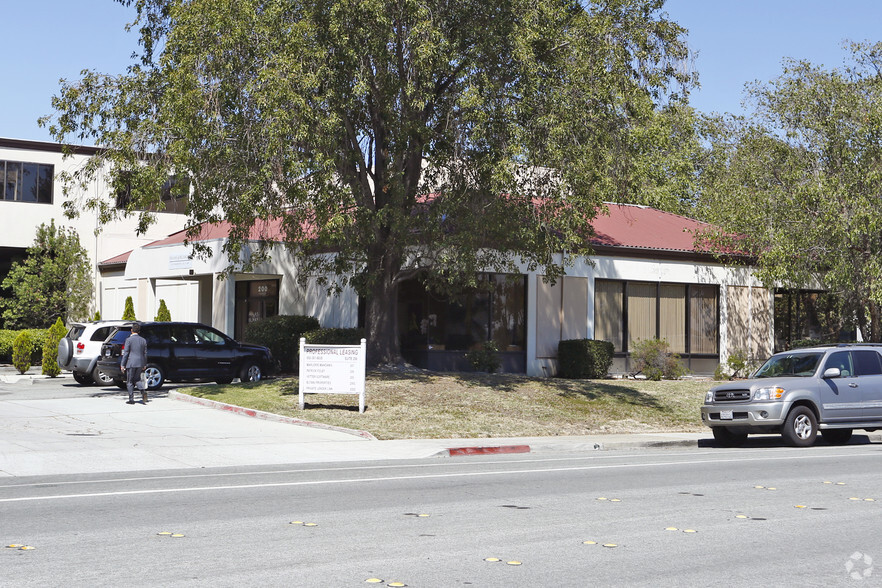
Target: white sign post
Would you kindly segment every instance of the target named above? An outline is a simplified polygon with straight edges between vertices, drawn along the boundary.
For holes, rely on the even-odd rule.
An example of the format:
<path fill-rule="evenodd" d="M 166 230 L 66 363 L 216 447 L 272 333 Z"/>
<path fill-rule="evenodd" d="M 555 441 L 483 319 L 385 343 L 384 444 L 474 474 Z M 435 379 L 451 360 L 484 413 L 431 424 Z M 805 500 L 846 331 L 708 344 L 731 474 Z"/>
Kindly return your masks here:
<path fill-rule="evenodd" d="M 359 394 L 359 412 L 363 414 L 365 405 L 365 386 L 366 340 L 362 338 L 360 345 L 334 345 L 306 344 L 305 339 L 300 338 L 299 382 L 299 409 L 304 409 L 304 395 L 311 393 L 338 394 Z"/>

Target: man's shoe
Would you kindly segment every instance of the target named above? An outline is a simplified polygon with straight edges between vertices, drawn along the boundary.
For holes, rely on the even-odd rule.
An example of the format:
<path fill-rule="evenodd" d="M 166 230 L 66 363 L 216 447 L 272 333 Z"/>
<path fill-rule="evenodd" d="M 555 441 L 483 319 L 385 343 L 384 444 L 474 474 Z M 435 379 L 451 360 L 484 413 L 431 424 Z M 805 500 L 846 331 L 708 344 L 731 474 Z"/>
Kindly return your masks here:
<path fill-rule="evenodd" d="M 129 404 L 133 404 L 135 403 L 133 399 L 134 398 L 130 398 L 126 403 Z"/>
<path fill-rule="evenodd" d="M 142 400 L 145 405 L 148 401 L 148 395 L 146 391 L 143 391 L 142 394 Z"/>

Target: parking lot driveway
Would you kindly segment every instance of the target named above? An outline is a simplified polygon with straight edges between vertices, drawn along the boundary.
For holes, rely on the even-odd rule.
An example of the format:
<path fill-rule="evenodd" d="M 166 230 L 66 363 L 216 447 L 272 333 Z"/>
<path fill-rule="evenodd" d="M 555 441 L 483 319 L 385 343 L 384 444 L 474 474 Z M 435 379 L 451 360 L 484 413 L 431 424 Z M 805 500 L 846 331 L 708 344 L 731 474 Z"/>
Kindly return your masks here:
<path fill-rule="evenodd" d="M 27 398 L 15 393 L 12 398 L 0 396 L 0 476 L 22 476 L 271 464 L 314 462 L 329 460 L 341 455 L 358 456 L 360 445 L 376 443 L 344 432 L 302 426 L 248 417 L 165 397 L 154 398 L 147 404 L 127 405 L 120 394 L 100 394 L 89 397 L 52 398 Z"/>

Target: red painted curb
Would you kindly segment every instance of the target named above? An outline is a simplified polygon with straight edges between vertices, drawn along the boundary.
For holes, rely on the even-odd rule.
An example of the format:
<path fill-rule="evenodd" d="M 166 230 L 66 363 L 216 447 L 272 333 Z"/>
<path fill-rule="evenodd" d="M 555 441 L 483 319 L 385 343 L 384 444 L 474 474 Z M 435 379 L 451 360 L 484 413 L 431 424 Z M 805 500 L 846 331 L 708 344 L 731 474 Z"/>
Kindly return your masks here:
<path fill-rule="evenodd" d="M 530 445 L 510 445 L 508 446 L 486 447 L 472 447 L 450 448 L 448 451 L 450 456 L 473 455 L 503 454 L 522 453 L 530 453 Z"/>
<path fill-rule="evenodd" d="M 376 439 L 370 432 L 333 426 L 306 420 L 269 413 L 228 404 L 200 397 L 191 396 L 177 391 L 169 391 L 169 398 L 209 407 L 241 415 L 277 422 L 341 432 L 349 434 L 369 440 L 375 441 Z"/>

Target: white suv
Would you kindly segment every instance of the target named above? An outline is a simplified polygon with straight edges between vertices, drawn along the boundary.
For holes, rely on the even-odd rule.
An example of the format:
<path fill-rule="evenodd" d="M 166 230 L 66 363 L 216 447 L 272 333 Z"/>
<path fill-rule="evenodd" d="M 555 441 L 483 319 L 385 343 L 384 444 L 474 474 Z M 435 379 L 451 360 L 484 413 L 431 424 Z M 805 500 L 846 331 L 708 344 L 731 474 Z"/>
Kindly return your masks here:
<path fill-rule="evenodd" d="M 72 323 L 68 333 L 60 340 L 58 348 L 58 364 L 62 369 L 71 371 L 75 381 L 83 385 L 90 385 L 94 383 L 104 385 L 113 384 L 112 380 L 103 374 L 98 368 L 97 364 L 101 351 L 101 345 L 116 327 L 128 323 L 128 321 L 116 320 L 109 320 L 85 323 Z"/>

